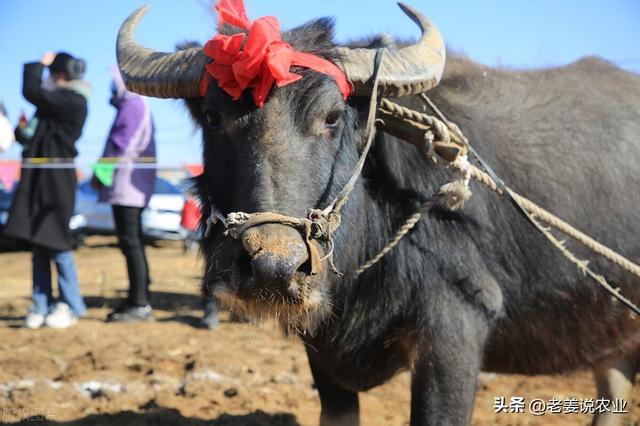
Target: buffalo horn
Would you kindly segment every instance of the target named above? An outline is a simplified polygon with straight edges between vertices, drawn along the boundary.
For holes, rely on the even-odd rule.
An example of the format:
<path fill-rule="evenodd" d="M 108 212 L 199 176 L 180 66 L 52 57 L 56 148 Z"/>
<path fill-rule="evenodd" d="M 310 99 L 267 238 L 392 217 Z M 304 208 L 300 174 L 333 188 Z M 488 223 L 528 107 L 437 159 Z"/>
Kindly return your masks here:
<path fill-rule="evenodd" d="M 209 61 L 200 47 L 193 47 L 171 53 L 158 52 L 140 45 L 135 41 L 133 35 L 139 22 L 148 9 L 148 4 L 133 12 L 122 25 L 118 33 L 116 53 L 119 68 L 126 86 L 131 91 L 147 96 L 162 98 L 186 98 L 199 96 L 199 87 L 205 64 Z"/>
<path fill-rule="evenodd" d="M 426 92 L 437 85 L 443 73 L 446 55 L 444 42 L 439 31 L 433 23 L 416 10 L 400 2 L 398 7 L 419 26 L 422 32 L 421 38 L 416 43 L 400 49 L 390 49 L 385 56 L 384 61 L 380 69 L 379 91 L 382 96 L 399 97 Z M 376 49 L 360 48 L 336 47 L 336 52 L 342 59 L 342 63 L 338 63 L 353 86 L 355 96 L 370 96 L 373 82 L 372 73 Z"/>
<path fill-rule="evenodd" d="M 133 35 L 140 20 L 149 7 L 143 6 L 131 14 L 122 25 L 119 31 L 117 42 L 117 54 L 118 64 L 125 83 L 129 90 L 143 95 L 164 98 L 185 98 L 199 96 L 200 82 L 205 65 L 209 60 L 198 46 L 171 53 L 158 52 L 140 45 L 134 40 Z M 386 56 L 380 70 L 379 90 L 382 96 L 400 97 L 425 92 L 436 86 L 442 75 L 445 62 L 445 48 L 443 40 L 437 28 L 424 16 L 409 6 L 399 3 L 400 8 L 421 28 L 422 36 L 417 43 L 397 50 L 391 50 Z M 376 49 L 336 47 L 336 52 L 341 59 L 339 64 L 353 85 L 355 96 L 370 96 L 372 82 L 371 75 Z"/>

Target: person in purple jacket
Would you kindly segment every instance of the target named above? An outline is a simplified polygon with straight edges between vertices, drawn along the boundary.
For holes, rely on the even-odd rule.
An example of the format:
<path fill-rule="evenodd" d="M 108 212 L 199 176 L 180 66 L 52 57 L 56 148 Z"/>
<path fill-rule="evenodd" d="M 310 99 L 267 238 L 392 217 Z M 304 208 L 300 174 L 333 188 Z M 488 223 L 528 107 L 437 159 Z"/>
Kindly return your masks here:
<path fill-rule="evenodd" d="M 117 165 L 114 171 L 112 185 L 106 186 L 99 184 L 99 201 L 111 203 L 119 246 L 126 260 L 129 280 L 128 298 L 106 317 L 108 322 L 126 322 L 153 321 L 153 316 L 149 294 L 149 269 L 144 247 L 141 220 L 142 211 L 147 205 L 154 191 L 156 175 L 155 168 L 135 167 L 155 162 L 156 151 L 154 137 L 154 127 L 149 106 L 141 96 L 127 91 L 118 70 L 114 70 L 114 76 L 110 103 L 118 110 L 106 142 L 103 155 L 109 161 L 117 159 Z"/>

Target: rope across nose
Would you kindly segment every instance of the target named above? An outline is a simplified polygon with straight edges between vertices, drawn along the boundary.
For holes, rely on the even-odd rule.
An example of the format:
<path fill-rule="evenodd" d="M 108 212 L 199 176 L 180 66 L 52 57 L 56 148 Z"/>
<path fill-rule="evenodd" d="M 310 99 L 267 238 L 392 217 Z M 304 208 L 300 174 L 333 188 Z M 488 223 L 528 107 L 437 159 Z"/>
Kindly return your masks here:
<path fill-rule="evenodd" d="M 239 241 L 247 230 L 266 224 L 278 224 L 294 228 L 301 236 L 306 246 L 310 263 L 310 275 L 316 275 L 322 271 L 323 260 L 331 256 L 333 248 L 333 232 L 339 226 L 340 220 L 339 215 L 332 214 L 326 215 L 321 211 L 311 209 L 307 218 L 298 218 L 270 212 L 252 213 L 237 212 L 229 214 L 226 218 L 226 229 L 225 234 Z M 319 243 L 323 243 L 328 247 L 326 255 L 322 258 Z M 337 270 L 331 261 L 332 269 Z"/>

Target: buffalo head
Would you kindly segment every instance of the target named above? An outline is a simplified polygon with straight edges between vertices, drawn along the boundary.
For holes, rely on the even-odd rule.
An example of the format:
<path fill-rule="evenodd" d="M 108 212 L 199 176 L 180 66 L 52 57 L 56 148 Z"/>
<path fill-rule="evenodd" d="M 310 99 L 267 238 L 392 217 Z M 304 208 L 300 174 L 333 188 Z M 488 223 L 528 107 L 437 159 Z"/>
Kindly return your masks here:
<path fill-rule="evenodd" d="M 172 53 L 162 53 L 137 45 L 132 36 L 146 9 L 142 8 L 132 14 L 121 27 L 117 43 L 118 63 L 126 85 L 131 90 L 147 96 L 185 99 L 193 117 L 203 131 L 204 173 L 198 181 L 205 217 L 217 211 L 225 215 L 231 212 L 273 212 L 294 217 L 306 217 L 309 208 L 323 208 L 332 201 L 349 177 L 363 145 L 363 119 L 371 90 L 375 49 L 337 46 L 332 41 L 332 25 L 329 19 L 320 19 L 283 33 L 281 38 L 296 51 L 312 53 L 336 64 L 346 75 L 353 88 L 351 97 L 345 100 L 332 77 L 302 67 L 293 67 L 291 71 L 304 77 L 295 83 L 280 87 L 273 87 L 264 106 L 257 108 L 248 92 L 235 101 L 213 81 L 203 97 L 200 92 L 204 67 L 210 60 L 199 45 L 184 48 Z M 299 230 L 279 223 L 269 223 L 249 228 L 236 240 L 225 235 L 223 226 L 219 221 L 201 243 L 206 263 L 204 285 L 212 286 L 217 297 L 228 305 L 254 316 L 277 316 L 290 326 L 306 328 L 330 312 L 332 287 L 337 279 L 326 265 L 317 274 L 311 274 L 309 247 Z M 415 44 L 388 51 L 379 72 L 379 93 L 384 96 L 407 96 L 429 90 L 437 84 L 443 71 L 445 55 L 444 44 L 438 31 L 427 19 L 411 8 L 400 4 L 403 10 L 422 29 L 422 37 Z M 367 218 L 356 209 L 365 187 L 360 183 L 343 213 L 343 225 L 335 235 L 334 259 L 339 269 L 348 269 L 349 226 Z M 326 262 L 329 247 L 318 247 Z M 220 29 L 229 34 L 240 30 L 226 26 Z"/>

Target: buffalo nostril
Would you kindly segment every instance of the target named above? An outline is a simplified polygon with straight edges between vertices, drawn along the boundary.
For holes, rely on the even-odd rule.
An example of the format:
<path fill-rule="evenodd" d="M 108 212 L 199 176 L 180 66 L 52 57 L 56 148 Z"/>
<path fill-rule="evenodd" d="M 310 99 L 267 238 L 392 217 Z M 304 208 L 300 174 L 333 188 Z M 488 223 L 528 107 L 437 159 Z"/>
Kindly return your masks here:
<path fill-rule="evenodd" d="M 258 256 L 254 257 L 250 262 L 256 284 L 262 287 L 278 289 L 283 290 L 289 287 L 290 282 L 299 265 L 296 258 L 292 257 L 284 257 L 271 253 L 261 252 Z"/>
<path fill-rule="evenodd" d="M 300 234 L 296 229 L 278 224 L 266 224 L 247 229 L 241 236 L 241 240 L 245 253 L 249 256 L 253 279 L 252 284 L 255 290 L 265 290 L 282 295 L 287 298 L 296 299 L 300 296 L 300 288 L 294 276 L 308 259 L 307 247 Z"/>

